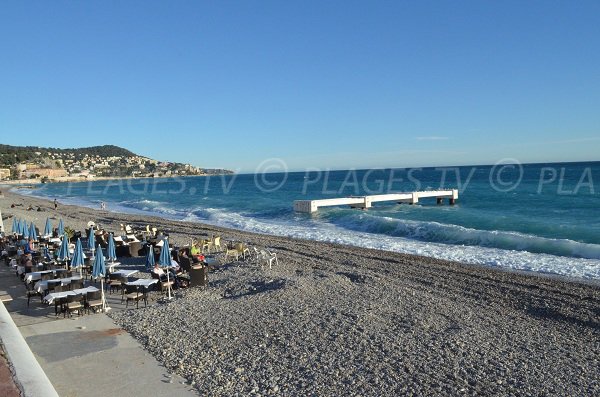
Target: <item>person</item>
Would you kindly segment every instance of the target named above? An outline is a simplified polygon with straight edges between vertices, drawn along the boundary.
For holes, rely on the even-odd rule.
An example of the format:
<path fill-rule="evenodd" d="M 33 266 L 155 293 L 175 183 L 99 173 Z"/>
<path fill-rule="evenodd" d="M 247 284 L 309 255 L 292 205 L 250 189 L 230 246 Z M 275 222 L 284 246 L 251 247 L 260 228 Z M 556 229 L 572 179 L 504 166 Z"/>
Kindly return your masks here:
<path fill-rule="evenodd" d="M 24 253 L 29 254 L 34 251 L 34 243 L 32 239 L 30 238 L 26 244 L 25 245 Z"/>
<path fill-rule="evenodd" d="M 56 197 L 54 200 L 54 206 L 55 210 L 57 210 L 58 204 Z"/>
<path fill-rule="evenodd" d="M 156 263 L 152 271 L 159 279 L 161 281 L 167 281 L 167 273 L 160 267 L 159 263 Z M 169 268 L 168 270 L 169 274 L 168 278 L 174 282 L 174 286 L 179 289 L 179 281 L 175 272 L 173 269 Z"/>

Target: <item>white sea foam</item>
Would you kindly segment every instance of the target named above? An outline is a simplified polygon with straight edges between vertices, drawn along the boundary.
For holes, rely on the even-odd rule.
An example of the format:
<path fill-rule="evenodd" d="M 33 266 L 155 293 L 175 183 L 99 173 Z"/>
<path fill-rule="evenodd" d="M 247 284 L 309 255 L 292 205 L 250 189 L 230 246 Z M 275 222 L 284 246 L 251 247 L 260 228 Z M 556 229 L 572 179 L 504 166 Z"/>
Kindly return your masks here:
<path fill-rule="evenodd" d="M 550 273 L 573 277 L 592 279 L 600 279 L 600 259 L 591 259 L 567 257 L 513 250 L 475 246 L 445 244 L 419 241 L 402 237 L 395 237 L 373 233 L 352 231 L 327 223 L 316 220 L 311 220 L 301 226 L 287 222 L 270 221 L 266 222 L 252 218 L 245 217 L 241 214 L 213 209 L 208 209 L 210 215 L 208 219 L 200 219 L 190 214 L 186 219 L 190 221 L 201 221 L 221 226 L 267 234 L 271 234 L 345 244 L 409 254 L 413 254 L 468 263 L 522 270 Z"/>

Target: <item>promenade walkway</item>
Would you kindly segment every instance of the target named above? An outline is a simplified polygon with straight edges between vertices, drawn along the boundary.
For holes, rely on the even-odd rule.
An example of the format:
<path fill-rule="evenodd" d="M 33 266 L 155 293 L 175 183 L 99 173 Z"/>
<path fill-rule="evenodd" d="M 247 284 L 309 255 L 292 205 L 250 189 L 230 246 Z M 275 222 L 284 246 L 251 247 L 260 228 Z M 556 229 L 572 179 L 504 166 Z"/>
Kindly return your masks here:
<path fill-rule="evenodd" d="M 121 329 L 105 314 L 94 314 L 64 319 L 54 315 L 54 308 L 40 303 L 39 298 L 33 298 L 28 309 L 24 285 L 10 268 L 0 263 L 0 295 L 10 296 L 11 300 L 4 303 L 13 320 L 58 394 L 63 397 L 71 397 L 84 396 L 89 397 L 113 395 L 142 396 L 198 396 L 197 392 L 182 378 L 172 375 L 163 367 L 132 337 L 128 333 Z M 113 310 L 125 310 L 117 296 L 109 296 L 109 303 Z M 0 383 L 3 366 L 0 356 Z M 11 396 L 0 389 L 0 396 Z"/>

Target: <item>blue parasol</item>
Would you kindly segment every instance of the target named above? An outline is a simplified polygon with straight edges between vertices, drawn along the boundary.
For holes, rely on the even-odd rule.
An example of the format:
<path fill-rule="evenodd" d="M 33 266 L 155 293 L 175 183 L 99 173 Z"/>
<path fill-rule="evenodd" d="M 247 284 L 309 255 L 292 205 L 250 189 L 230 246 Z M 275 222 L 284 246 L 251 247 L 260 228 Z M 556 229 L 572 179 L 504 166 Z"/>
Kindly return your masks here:
<path fill-rule="evenodd" d="M 44 232 L 44 236 L 51 236 L 52 234 L 52 226 L 50 218 L 47 218 L 45 225 Z"/>
<path fill-rule="evenodd" d="M 36 228 L 33 222 L 31 222 L 29 230 L 29 238 L 33 241 L 38 241 L 38 238 Z"/>
<path fill-rule="evenodd" d="M 71 263 L 71 267 L 74 268 L 80 268 L 80 277 L 81 275 L 81 268 L 84 264 L 85 255 L 84 255 L 81 241 L 78 237 L 76 244 L 73 256 Z"/>
<path fill-rule="evenodd" d="M 64 224 L 62 218 L 59 220 L 58 229 L 58 235 L 64 235 Z"/>
<path fill-rule="evenodd" d="M 171 266 L 171 261 L 169 244 L 166 238 L 164 239 L 163 240 L 163 244 L 161 250 L 161 252 L 159 258 L 159 264 L 163 267 L 167 267 Z"/>
<path fill-rule="evenodd" d="M 17 217 L 13 217 L 12 230 L 11 228 L 12 233 L 17 233 L 18 235 L 19 225 L 19 219 L 18 221 Z"/>
<path fill-rule="evenodd" d="M 163 246 L 162 246 L 160 255 L 159 260 L 159 264 L 164 267 L 168 267 L 167 268 L 171 266 L 171 261 L 169 245 L 167 239 L 163 239 Z M 167 277 L 168 289 L 167 287 L 168 293 L 168 299 L 171 299 L 171 292 L 169 276 L 170 272 L 168 268 L 166 272 Z"/>
<path fill-rule="evenodd" d="M 94 229 L 92 228 L 90 228 L 88 234 L 89 232 L 88 239 L 88 249 L 91 249 L 93 253 L 94 250 L 95 244 L 95 236 Z"/>
<path fill-rule="evenodd" d="M 147 246 L 148 250 L 146 258 L 146 269 L 151 271 L 153 267 L 154 269 L 155 263 L 154 250 L 152 245 L 148 244 Z"/>
<path fill-rule="evenodd" d="M 101 284 L 101 290 L 103 310 L 106 311 L 108 308 L 106 304 L 104 293 L 104 288 L 103 284 L 106 273 L 105 261 L 102 249 L 100 245 L 98 245 L 92 271 L 92 277 L 96 278 L 100 278 Z"/>
<path fill-rule="evenodd" d="M 57 255 L 57 259 L 60 261 L 65 261 L 69 259 L 70 259 L 70 255 L 68 247 L 68 239 L 67 234 L 63 235 L 62 241 Z"/>
<path fill-rule="evenodd" d="M 21 234 L 25 240 L 26 239 L 29 237 L 29 229 L 27 224 L 25 220 L 22 220 L 22 227 Z"/>
<path fill-rule="evenodd" d="M 107 258 L 114 262 L 117 258 L 115 244 L 112 232 L 109 236 L 108 246 L 107 253 Z"/>

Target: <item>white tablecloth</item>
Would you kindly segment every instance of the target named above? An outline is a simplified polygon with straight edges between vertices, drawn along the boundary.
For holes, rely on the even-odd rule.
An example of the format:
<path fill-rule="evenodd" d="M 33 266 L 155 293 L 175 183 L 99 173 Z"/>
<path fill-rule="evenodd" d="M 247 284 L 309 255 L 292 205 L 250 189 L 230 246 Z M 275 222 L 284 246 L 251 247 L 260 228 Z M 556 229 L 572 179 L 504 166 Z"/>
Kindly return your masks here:
<path fill-rule="evenodd" d="M 158 283 L 158 280 L 156 279 L 139 279 L 131 282 L 127 282 L 126 285 L 137 285 L 141 286 L 148 287 L 151 285 Z"/>
<path fill-rule="evenodd" d="M 35 284 L 34 289 L 35 290 L 40 293 L 46 290 L 48 285 L 48 281 L 58 281 L 56 280 L 41 280 Z M 74 280 L 82 280 L 82 278 L 78 276 L 74 276 L 74 277 L 58 279 L 62 283 L 59 285 L 63 286 L 68 285 Z"/>
<path fill-rule="evenodd" d="M 87 292 L 92 292 L 99 291 L 99 289 L 93 286 L 90 286 L 82 289 L 78 289 L 70 291 L 55 292 L 47 294 L 44 298 L 44 299 L 48 304 L 52 304 L 54 300 L 58 298 L 62 298 L 70 295 L 83 294 L 87 294 Z"/>
<path fill-rule="evenodd" d="M 110 274 L 117 275 L 124 277 L 128 277 L 138 272 L 138 270 L 121 270 L 117 271 Z"/>
<path fill-rule="evenodd" d="M 33 272 L 26 274 L 25 278 L 25 282 L 27 283 L 31 283 L 33 281 L 39 280 L 41 279 L 43 274 L 47 274 L 55 272 L 52 270 L 46 270 L 44 271 L 39 271 Z"/>

